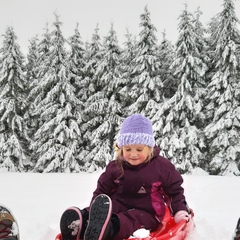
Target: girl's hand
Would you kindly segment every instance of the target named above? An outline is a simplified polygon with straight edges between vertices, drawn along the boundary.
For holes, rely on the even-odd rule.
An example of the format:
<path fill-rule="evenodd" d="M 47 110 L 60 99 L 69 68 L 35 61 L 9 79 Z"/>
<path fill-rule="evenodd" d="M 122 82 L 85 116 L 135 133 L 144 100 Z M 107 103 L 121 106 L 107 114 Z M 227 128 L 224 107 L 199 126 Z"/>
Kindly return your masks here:
<path fill-rule="evenodd" d="M 178 211 L 174 216 L 174 219 L 176 223 L 180 222 L 182 220 L 186 220 L 186 226 L 182 229 L 188 233 L 192 232 L 194 230 L 195 226 L 195 224 L 193 220 L 193 215 L 189 215 L 187 211 L 183 210 Z"/>
<path fill-rule="evenodd" d="M 180 222 L 182 220 L 186 220 L 186 222 L 189 222 L 189 213 L 188 215 L 187 211 L 183 210 L 178 211 L 174 216 L 174 219 L 176 223 Z"/>

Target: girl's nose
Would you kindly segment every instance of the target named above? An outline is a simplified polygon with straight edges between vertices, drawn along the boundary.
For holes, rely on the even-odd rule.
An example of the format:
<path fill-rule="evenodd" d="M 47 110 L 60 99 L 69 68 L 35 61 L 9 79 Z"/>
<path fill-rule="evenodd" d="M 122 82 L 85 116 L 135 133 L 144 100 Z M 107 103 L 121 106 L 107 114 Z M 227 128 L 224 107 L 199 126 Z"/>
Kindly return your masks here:
<path fill-rule="evenodd" d="M 131 156 L 137 156 L 137 152 L 136 151 L 132 151 L 131 154 Z"/>

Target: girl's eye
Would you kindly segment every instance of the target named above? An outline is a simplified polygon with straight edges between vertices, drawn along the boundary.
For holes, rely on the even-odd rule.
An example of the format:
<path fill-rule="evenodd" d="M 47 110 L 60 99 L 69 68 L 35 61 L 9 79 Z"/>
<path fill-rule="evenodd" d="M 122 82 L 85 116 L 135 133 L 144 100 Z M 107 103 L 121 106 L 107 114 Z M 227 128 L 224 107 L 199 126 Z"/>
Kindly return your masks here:
<path fill-rule="evenodd" d="M 137 149 L 138 152 L 141 152 L 143 150 L 141 149 Z"/>

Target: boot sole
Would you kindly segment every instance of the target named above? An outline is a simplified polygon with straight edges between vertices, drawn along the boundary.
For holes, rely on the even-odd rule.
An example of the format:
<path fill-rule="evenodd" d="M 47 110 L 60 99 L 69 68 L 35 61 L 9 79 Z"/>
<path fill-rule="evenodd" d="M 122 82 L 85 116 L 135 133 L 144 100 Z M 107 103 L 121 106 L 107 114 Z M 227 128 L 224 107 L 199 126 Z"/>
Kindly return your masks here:
<path fill-rule="evenodd" d="M 69 207 L 71 208 L 66 209 L 64 213 L 62 215 L 60 222 L 60 227 L 62 238 L 62 240 L 79 240 L 80 238 L 81 229 L 82 223 L 82 217 L 81 212 L 78 208 L 74 207 Z M 80 226 L 77 235 L 74 235 L 73 237 L 72 232 L 73 230 L 67 227 L 74 221 L 77 221 L 75 220 L 80 220 Z"/>
<path fill-rule="evenodd" d="M 111 217 L 112 209 L 112 204 L 111 200 L 107 195 L 103 194 L 101 194 L 96 197 L 93 201 L 90 208 L 89 217 L 89 222 L 86 231 L 85 230 L 84 240 L 103 240 L 103 236 L 108 224 Z"/>

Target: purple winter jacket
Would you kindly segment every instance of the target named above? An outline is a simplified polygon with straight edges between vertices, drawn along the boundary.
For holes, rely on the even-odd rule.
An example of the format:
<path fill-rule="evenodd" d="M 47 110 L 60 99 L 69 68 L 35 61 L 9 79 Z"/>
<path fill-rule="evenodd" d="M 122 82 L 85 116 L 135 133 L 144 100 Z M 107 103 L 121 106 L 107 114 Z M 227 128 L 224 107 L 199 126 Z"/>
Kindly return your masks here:
<path fill-rule="evenodd" d="M 168 202 L 173 214 L 180 210 L 184 210 L 188 211 L 185 200 L 184 191 L 181 185 L 183 180 L 180 174 L 169 160 L 159 155 L 160 149 L 155 146 L 153 158 L 149 161 L 136 166 L 131 165 L 123 160 L 124 175 L 122 172 L 115 159 L 108 164 L 104 173 L 99 177 L 97 187 L 93 194 L 93 199 L 98 195 L 102 193 L 106 194 L 111 197 L 113 204 L 113 212 L 118 213 L 124 211 L 127 209 L 139 209 L 151 213 L 161 222 L 165 214 L 164 200 Z"/>

